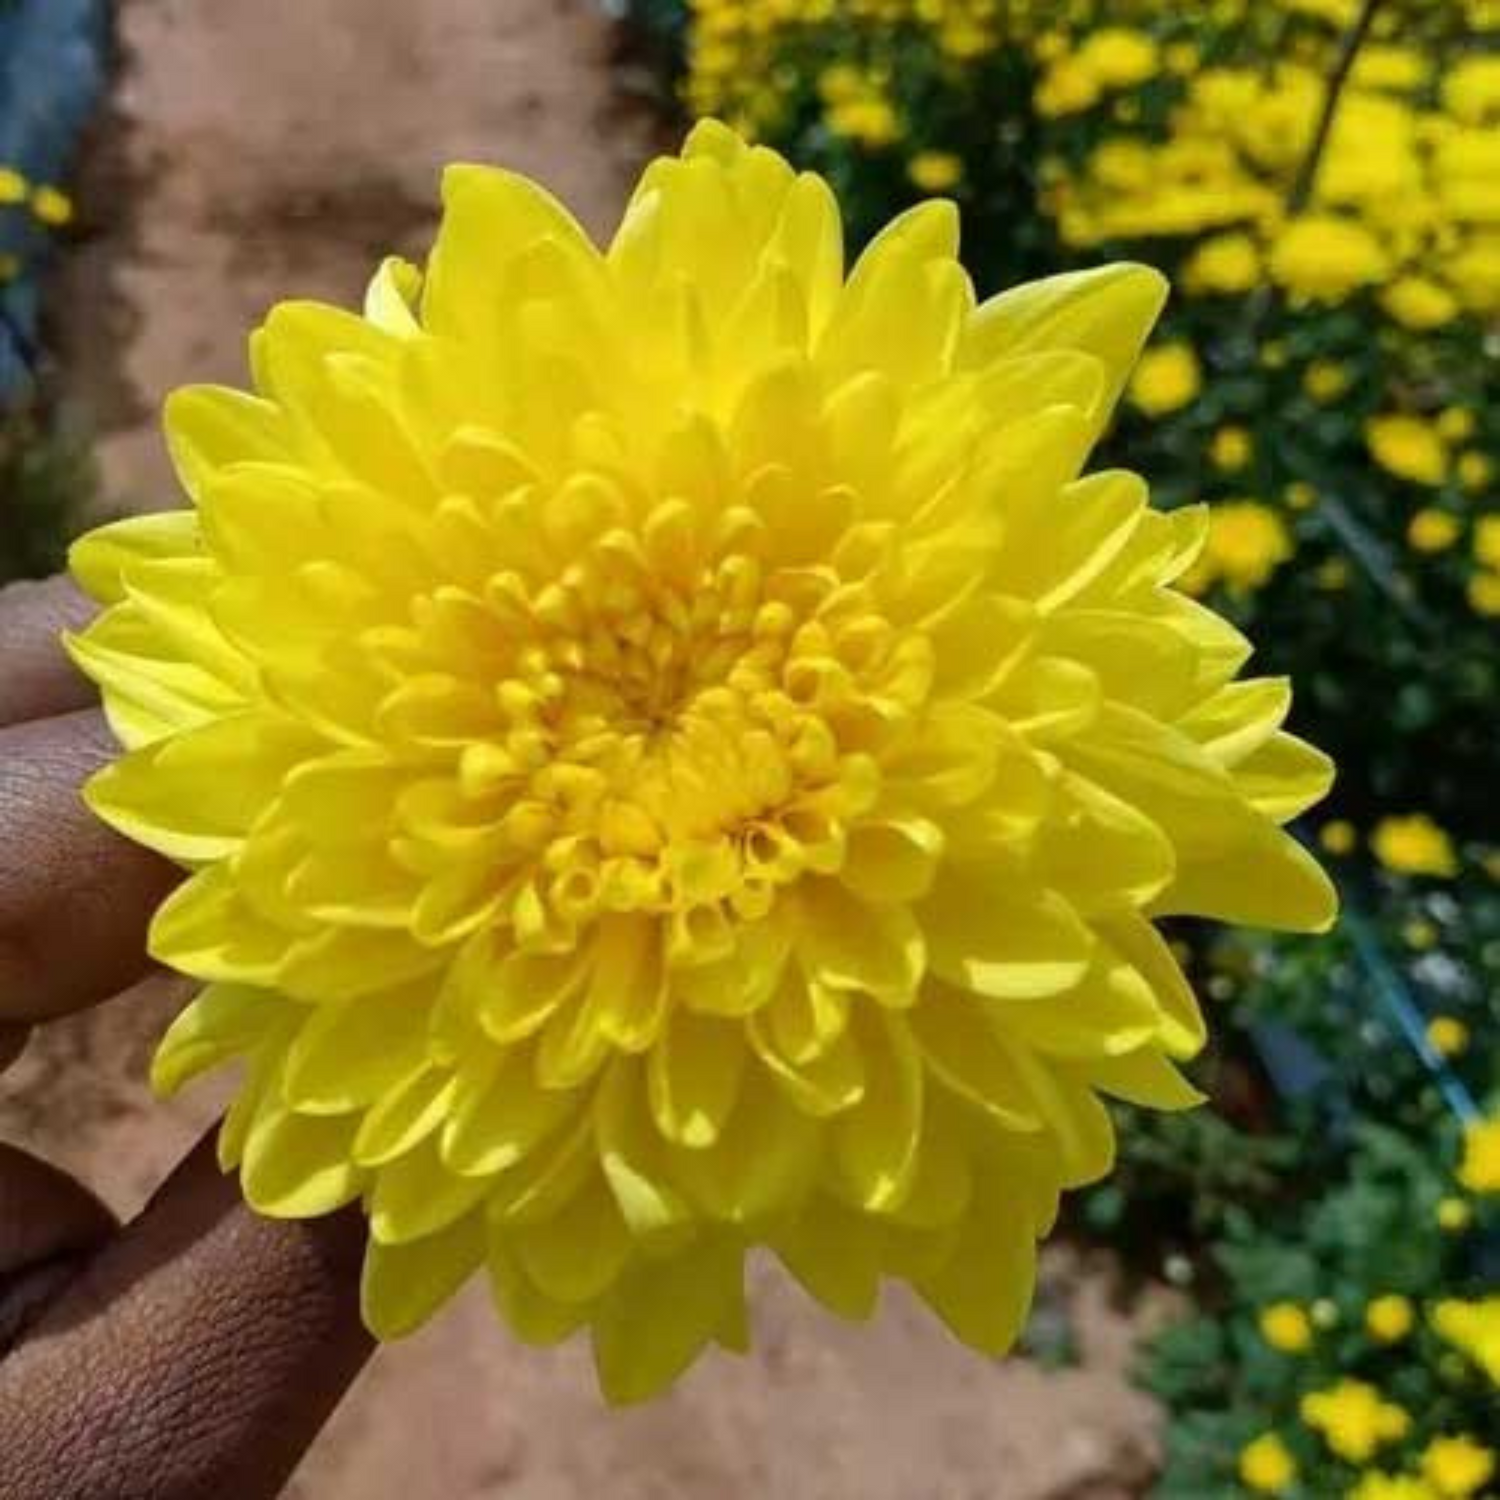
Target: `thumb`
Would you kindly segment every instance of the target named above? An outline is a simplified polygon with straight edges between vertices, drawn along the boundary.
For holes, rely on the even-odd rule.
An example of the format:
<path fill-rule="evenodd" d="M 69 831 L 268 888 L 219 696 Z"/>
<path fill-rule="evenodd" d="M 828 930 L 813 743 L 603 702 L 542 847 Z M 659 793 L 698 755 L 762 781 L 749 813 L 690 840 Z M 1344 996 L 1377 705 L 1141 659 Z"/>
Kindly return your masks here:
<path fill-rule="evenodd" d="M 89 1256 L 38 1313 L 35 1271 L 21 1340 L 0 1362 L 0 1493 L 8 1500 L 101 1500 L 151 1496 L 153 1500 L 269 1500 L 281 1487 L 367 1359 L 372 1345 L 360 1323 L 357 1297 L 364 1228 L 355 1212 L 306 1223 L 274 1222 L 256 1217 L 241 1201 L 234 1180 L 219 1173 L 210 1142 L 200 1143 L 136 1221 Z M 71 1200 L 76 1242 L 98 1237 L 102 1226 L 51 1175 L 54 1206 Z M 6 1209 L 5 1182 L 46 1170 L 9 1152 L 0 1159 L 0 1213 Z M 11 1264 L 37 1266 L 16 1253 Z M 18 1247 L 25 1231 L 10 1231 Z"/>

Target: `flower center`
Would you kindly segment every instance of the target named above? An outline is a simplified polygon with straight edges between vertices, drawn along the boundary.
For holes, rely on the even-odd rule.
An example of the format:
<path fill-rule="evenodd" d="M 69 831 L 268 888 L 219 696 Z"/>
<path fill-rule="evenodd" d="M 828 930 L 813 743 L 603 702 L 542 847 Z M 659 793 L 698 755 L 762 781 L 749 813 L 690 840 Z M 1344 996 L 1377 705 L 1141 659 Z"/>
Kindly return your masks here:
<path fill-rule="evenodd" d="M 496 695 L 507 727 L 502 740 L 472 747 L 461 768 L 470 789 L 503 782 L 508 805 L 503 818 L 541 905 L 538 928 L 575 927 L 607 911 L 686 916 L 689 925 L 761 917 L 771 908 L 777 890 L 808 872 L 833 873 L 842 865 L 848 824 L 873 804 L 880 788 L 879 749 L 924 703 L 931 677 L 931 646 L 923 636 L 898 633 L 874 608 L 866 585 L 845 583 L 832 568 L 768 568 L 754 550 L 730 545 L 703 557 L 688 535 L 673 566 L 648 556 L 648 539 L 623 530 L 608 532 L 545 584 L 514 580 L 515 615 L 523 625 Z"/>

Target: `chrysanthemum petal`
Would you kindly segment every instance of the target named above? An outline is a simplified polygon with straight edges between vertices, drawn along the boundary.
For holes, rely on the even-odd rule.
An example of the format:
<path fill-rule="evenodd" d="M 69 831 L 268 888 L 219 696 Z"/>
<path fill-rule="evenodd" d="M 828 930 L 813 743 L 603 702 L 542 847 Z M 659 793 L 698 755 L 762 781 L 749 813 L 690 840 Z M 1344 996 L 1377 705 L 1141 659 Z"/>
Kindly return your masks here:
<path fill-rule="evenodd" d="M 318 741 L 296 722 L 261 712 L 219 718 L 133 751 L 91 778 L 85 793 L 89 806 L 105 821 L 136 842 L 176 860 L 191 863 L 226 857 L 240 849 L 261 807 L 276 795 L 281 780 L 297 762 L 318 747 Z"/>
<path fill-rule="evenodd" d="M 597 1180 L 578 1191 L 554 1217 L 519 1229 L 515 1236 L 516 1258 L 528 1277 L 543 1294 L 561 1303 L 589 1304 L 609 1290 L 632 1255 L 633 1242 L 612 1195 L 603 1181 Z"/>
<path fill-rule="evenodd" d="M 980 307 L 971 322 L 961 359 L 969 366 L 983 367 L 998 357 L 1051 348 L 1079 349 L 1096 355 L 1109 371 L 1105 398 L 1093 416 L 1098 431 L 1103 428 L 1167 298 L 1168 285 L 1160 273 L 1146 266 L 1124 263 L 1032 282 L 991 298 Z"/>
<path fill-rule="evenodd" d="M 202 547 L 198 516 L 190 510 L 174 510 L 131 517 L 99 527 L 74 543 L 69 551 L 69 568 L 76 582 L 99 604 L 116 604 L 127 597 L 126 580 L 145 562 L 194 557 Z"/>
<path fill-rule="evenodd" d="M 922 1122 L 924 1075 L 920 1056 L 904 1018 L 890 1013 L 872 1014 L 862 1005 L 854 1022 L 864 1065 L 865 1087 L 858 1105 L 833 1119 L 830 1131 L 834 1159 L 838 1168 L 840 1185 L 854 1203 L 872 1212 L 889 1212 L 897 1208 L 911 1184 L 916 1167 Z"/>
<path fill-rule="evenodd" d="M 380 1339 L 389 1341 L 402 1338 L 415 1331 L 459 1290 L 485 1260 L 486 1238 L 482 1216 L 476 1213 L 464 1217 L 433 1236 L 392 1246 L 372 1239 L 366 1249 L 361 1285 L 361 1315 L 366 1326 Z"/>
<path fill-rule="evenodd" d="M 775 1250 L 799 1283 L 826 1308 L 845 1318 L 864 1321 L 874 1313 L 879 1295 L 881 1270 L 877 1234 L 864 1218 L 829 1196 L 821 1196 L 807 1206 L 791 1226 L 777 1233 Z"/>
<path fill-rule="evenodd" d="M 1144 1047 L 1120 1056 L 1093 1060 L 1077 1069 L 1079 1079 L 1116 1097 L 1137 1105 L 1167 1111 L 1179 1111 L 1195 1107 L 1205 1101 L 1206 1096 L 1190 1084 L 1169 1060 L 1150 1047 Z"/>
<path fill-rule="evenodd" d="M 180 388 L 168 396 L 163 414 L 168 449 L 186 493 L 197 500 L 209 478 L 231 465 L 256 462 L 283 463 L 293 456 L 293 437 L 284 412 L 270 400 L 226 387 L 198 385 Z"/>
<path fill-rule="evenodd" d="M 427 1008 L 422 990 L 399 989 L 313 1009 L 288 1049 L 282 1087 L 285 1100 L 301 1114 L 348 1114 L 373 1104 L 425 1069 L 427 1058 Z"/>
<path fill-rule="evenodd" d="M 456 1090 L 456 1079 L 452 1073 L 438 1068 L 432 1068 L 410 1078 L 384 1097 L 363 1116 L 351 1148 L 353 1158 L 359 1165 L 370 1168 L 382 1167 L 412 1150 L 439 1128 L 448 1117 Z"/>
<path fill-rule="evenodd" d="M 731 1243 L 716 1243 L 697 1248 L 681 1261 L 639 1262 L 605 1301 L 594 1327 L 594 1348 L 602 1387 L 609 1400 L 624 1405 L 644 1400 L 673 1381 L 725 1324 L 742 1316 L 744 1292 L 741 1250 Z"/>
<path fill-rule="evenodd" d="M 485 1177 L 464 1176 L 447 1170 L 431 1137 L 376 1170 L 368 1207 L 371 1233 L 376 1240 L 389 1244 L 407 1243 L 436 1233 L 468 1214 L 488 1196 L 489 1182 Z"/>
<path fill-rule="evenodd" d="M 296 1113 L 271 1091 L 262 1100 L 245 1139 L 240 1178 L 247 1202 L 259 1213 L 276 1218 L 303 1218 L 325 1214 L 353 1200 L 361 1192 L 366 1178 L 349 1156 L 356 1125 L 349 1117 L 310 1117 Z"/>
<path fill-rule="evenodd" d="M 443 1126 L 440 1149 L 444 1165 L 459 1175 L 489 1176 L 512 1167 L 573 1116 L 577 1102 L 565 1091 L 541 1088 L 536 1081 L 529 1054 L 518 1049 L 507 1056 L 466 1095 L 460 1092 Z"/>
<path fill-rule="evenodd" d="M 213 984 L 204 988 L 175 1018 L 162 1039 L 153 1058 L 150 1077 L 153 1091 L 163 1098 L 173 1096 L 186 1082 L 258 1047 L 278 1028 L 288 1026 L 300 1011 L 274 992 L 235 984 Z"/>
<path fill-rule="evenodd" d="M 1236 762 L 1233 768 L 1236 787 L 1256 809 L 1279 824 L 1293 818 L 1326 797 L 1333 783 L 1335 772 L 1331 759 L 1315 747 L 1292 735 L 1278 733 Z"/>
<path fill-rule="evenodd" d="M 989 1192 L 977 1197 L 975 1210 L 965 1219 L 951 1252 L 937 1269 L 917 1282 L 919 1293 L 957 1337 L 973 1348 L 997 1356 L 1007 1351 L 1017 1335 L 1028 1308 L 1035 1275 L 1036 1238 L 1025 1216 L 1008 1211 L 1004 1185 L 996 1183 Z"/>
<path fill-rule="evenodd" d="M 1010 870 L 977 868 L 942 872 L 920 914 L 934 974 L 975 993 L 999 999 L 1027 1000 L 1063 992 L 1084 978 L 1096 941 L 1063 896 L 1019 881 Z"/>
<path fill-rule="evenodd" d="M 660 1044 L 651 1050 L 647 1066 L 648 1097 L 656 1124 L 667 1139 L 691 1148 L 710 1147 L 718 1139 L 738 1095 L 745 1051 L 741 1029 L 734 1023 L 683 1011 L 667 1020 Z"/>

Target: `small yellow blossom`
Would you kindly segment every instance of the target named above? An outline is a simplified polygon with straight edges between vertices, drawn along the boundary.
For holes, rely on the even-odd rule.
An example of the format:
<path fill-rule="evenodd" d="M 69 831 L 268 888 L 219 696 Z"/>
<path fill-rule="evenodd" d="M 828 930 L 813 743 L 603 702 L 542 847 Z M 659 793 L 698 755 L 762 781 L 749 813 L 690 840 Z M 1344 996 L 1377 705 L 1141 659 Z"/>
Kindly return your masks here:
<path fill-rule="evenodd" d="M 1202 387 L 1202 372 L 1196 353 L 1191 344 L 1176 340 L 1147 350 L 1142 356 L 1130 383 L 1130 401 L 1149 416 L 1158 417 L 1178 410 L 1196 398 Z"/>
<path fill-rule="evenodd" d="M 1349 388 L 1350 380 L 1346 367 L 1335 361 L 1319 359 L 1310 363 L 1303 375 L 1303 388 L 1313 400 L 1325 404 L 1337 399 Z"/>
<path fill-rule="evenodd" d="M 1134 86 L 1153 76 L 1159 69 L 1159 55 L 1156 43 L 1145 33 L 1122 27 L 1104 27 L 1090 33 L 1076 54 L 1078 64 L 1104 88 L 1126 88 Z"/>
<path fill-rule="evenodd" d="M 910 159 L 907 165 L 908 176 L 915 186 L 927 193 L 936 194 L 946 192 L 957 186 L 963 180 L 964 170 L 962 159 L 953 152 L 929 149 L 919 152 Z"/>
<path fill-rule="evenodd" d="M 1355 1464 L 1366 1463 L 1381 1445 L 1404 1437 L 1410 1428 L 1410 1417 L 1401 1407 L 1384 1401 L 1375 1388 L 1365 1382 L 1345 1377 L 1331 1387 L 1304 1395 L 1298 1405 L 1303 1422 L 1320 1433 L 1333 1453 Z"/>
<path fill-rule="evenodd" d="M 1444 1231 L 1457 1232 L 1464 1230 L 1472 1223 L 1473 1211 L 1466 1199 L 1454 1196 L 1447 1196 L 1440 1200 L 1436 1209 L 1436 1218 L 1439 1225 Z"/>
<path fill-rule="evenodd" d="M 1461 444 L 1473 435 L 1476 425 L 1475 413 L 1469 407 L 1447 407 L 1439 414 L 1436 425 L 1439 435 L 1448 443 Z"/>
<path fill-rule="evenodd" d="M 1331 557 L 1321 563 L 1315 571 L 1314 578 L 1318 587 L 1327 592 L 1339 592 L 1347 587 L 1351 573 L 1350 567 L 1346 559 L 1341 557 Z"/>
<path fill-rule="evenodd" d="M 1192 74 L 1198 67 L 1201 60 L 1201 53 L 1199 48 L 1191 42 L 1179 41 L 1168 44 L 1163 51 L 1163 61 L 1168 71 L 1180 75 Z"/>
<path fill-rule="evenodd" d="M 1496 475 L 1496 466 L 1488 454 L 1475 451 L 1461 454 L 1453 471 L 1458 475 L 1458 481 L 1473 496 L 1490 487 L 1490 482 Z"/>
<path fill-rule="evenodd" d="M 1463 1054 L 1469 1045 L 1469 1029 L 1461 1019 L 1447 1015 L 1440 1015 L 1432 1018 L 1426 1028 L 1427 1039 L 1435 1051 L 1445 1057 L 1455 1057 Z"/>
<path fill-rule="evenodd" d="M 1338 1324 L 1340 1317 L 1337 1303 L 1327 1297 L 1319 1297 L 1311 1303 L 1310 1312 L 1314 1326 L 1325 1331 L 1333 1328 Z"/>
<path fill-rule="evenodd" d="M 1434 1490 L 1420 1477 L 1398 1474 L 1390 1474 L 1377 1470 L 1367 1470 L 1361 1476 L 1359 1482 L 1345 1493 L 1345 1500 L 1440 1500 Z"/>
<path fill-rule="evenodd" d="M 74 207 L 70 198 L 54 186 L 42 185 L 33 190 L 30 202 L 31 210 L 39 222 L 54 228 L 66 226 L 74 218 Z"/>
<path fill-rule="evenodd" d="M 1427 918 L 1418 916 L 1410 919 L 1403 924 L 1401 931 L 1403 941 L 1410 947 L 1418 951 L 1428 951 L 1437 944 L 1439 934 L 1436 925 Z"/>
<path fill-rule="evenodd" d="M 1500 1294 L 1479 1300 L 1443 1299 L 1432 1309 L 1429 1320 L 1435 1332 L 1443 1339 L 1458 1349 L 1487 1375 L 1493 1385 L 1500 1390 Z"/>
<path fill-rule="evenodd" d="M 1333 819 L 1323 824 L 1318 835 L 1320 845 L 1327 852 L 1336 856 L 1343 856 L 1352 852 L 1357 844 L 1357 833 L 1352 823 L 1343 819 Z"/>
<path fill-rule="evenodd" d="M 1457 539 L 1462 529 L 1460 521 L 1449 513 L 1428 507 L 1417 511 L 1408 523 L 1406 540 L 1413 550 L 1429 554 L 1442 552 L 1450 548 Z"/>
<path fill-rule="evenodd" d="M 1500 1194 L 1500 1114 L 1493 1118 L 1468 1125 L 1464 1133 L 1463 1153 L 1456 1177 L 1461 1186 L 1473 1193 L 1483 1195 Z"/>
<path fill-rule="evenodd" d="M 1481 1489 L 1495 1472 L 1495 1458 L 1492 1451 L 1467 1435 L 1434 1438 L 1422 1452 L 1420 1461 L 1423 1473 L 1436 1492 L 1446 1500 L 1464 1500 Z"/>
<path fill-rule="evenodd" d="M 1297 1467 L 1294 1457 L 1279 1436 L 1274 1433 L 1264 1433 L 1246 1445 L 1239 1454 L 1237 1466 L 1240 1478 L 1247 1487 L 1259 1493 L 1275 1495 L 1285 1492 L 1297 1478 Z"/>
<path fill-rule="evenodd" d="M 1472 574 L 1466 586 L 1466 594 L 1473 612 L 1488 618 L 1500 615 L 1500 573 L 1487 571 Z"/>
<path fill-rule="evenodd" d="M 1219 502 L 1210 508 L 1208 538 L 1188 581 L 1199 591 L 1221 581 L 1236 591 L 1254 591 L 1267 583 L 1278 567 L 1294 554 L 1293 539 L 1277 511 L 1255 500 Z"/>
<path fill-rule="evenodd" d="M 1474 526 L 1472 548 L 1475 559 L 1486 568 L 1500 570 L 1500 514 L 1489 514 L 1478 519 Z"/>
<path fill-rule="evenodd" d="M 1210 447 L 1210 457 L 1216 467 L 1226 471 L 1234 471 L 1244 468 L 1253 456 L 1254 446 L 1250 433 L 1243 427 L 1231 425 L 1220 428 L 1214 435 Z"/>
<path fill-rule="evenodd" d="M 1262 274 L 1261 258 L 1255 242 L 1249 235 L 1237 232 L 1217 235 L 1202 242 L 1184 266 L 1182 280 L 1186 289 L 1193 292 L 1235 294 L 1246 292 L 1258 284 Z"/>
<path fill-rule="evenodd" d="M 1408 328 L 1419 331 L 1428 331 L 1451 322 L 1460 312 L 1458 301 L 1445 287 L 1425 277 L 1411 275 L 1399 278 L 1382 291 L 1380 301 L 1385 310 L 1399 323 Z"/>
<path fill-rule="evenodd" d="M 1278 1302 L 1263 1308 L 1258 1316 L 1258 1324 L 1263 1340 L 1272 1347 L 1284 1353 L 1300 1353 L 1306 1351 L 1312 1344 L 1312 1328 L 1306 1312 L 1294 1302 Z"/>
<path fill-rule="evenodd" d="M 1043 118 L 1057 118 L 1081 112 L 1097 103 L 1101 95 L 1100 85 L 1094 75 L 1074 58 L 1064 57 L 1053 63 L 1037 85 L 1033 98 L 1034 107 Z"/>
<path fill-rule="evenodd" d="M 1366 425 L 1366 441 L 1370 452 L 1380 466 L 1397 477 L 1428 486 L 1440 485 L 1448 473 L 1448 450 L 1434 424 L 1414 415 L 1399 413 L 1390 413 L 1371 418 Z"/>
<path fill-rule="evenodd" d="M 30 191 L 30 186 L 26 178 L 12 168 L 0 164 L 0 206 L 9 206 L 25 203 Z"/>
<path fill-rule="evenodd" d="M 1303 480 L 1297 480 L 1288 485 L 1285 492 L 1285 500 L 1289 509 L 1300 512 L 1310 509 L 1318 502 L 1318 492 L 1312 484 Z"/>
<path fill-rule="evenodd" d="M 1382 1343 L 1396 1343 L 1410 1332 L 1415 1320 L 1412 1305 L 1406 1297 L 1390 1293 L 1375 1299 L 1369 1303 L 1365 1311 L 1365 1327 L 1372 1337 Z"/>
<path fill-rule="evenodd" d="M 1293 293 L 1312 300 L 1338 302 L 1362 287 L 1386 280 L 1391 264 L 1377 237 L 1362 225 L 1351 220 L 1330 216 L 1310 216 L 1294 220 L 1278 235 L 1272 246 L 1269 264 L 1274 281 Z"/>
<path fill-rule="evenodd" d="M 1484 124 L 1500 112 L 1500 56 L 1492 53 L 1473 53 L 1456 62 L 1447 72 L 1443 82 L 1443 101 L 1449 111 L 1460 120 L 1473 125 Z"/>
<path fill-rule="evenodd" d="M 1445 831 L 1425 814 L 1383 817 L 1375 826 L 1370 841 L 1373 852 L 1384 867 L 1396 873 L 1450 878 L 1458 874 L 1458 861 L 1451 841 Z"/>
<path fill-rule="evenodd" d="M 874 149 L 885 147 L 899 139 L 902 132 L 899 116 L 890 101 L 876 94 L 838 102 L 827 107 L 825 117 L 829 130 L 835 135 Z"/>

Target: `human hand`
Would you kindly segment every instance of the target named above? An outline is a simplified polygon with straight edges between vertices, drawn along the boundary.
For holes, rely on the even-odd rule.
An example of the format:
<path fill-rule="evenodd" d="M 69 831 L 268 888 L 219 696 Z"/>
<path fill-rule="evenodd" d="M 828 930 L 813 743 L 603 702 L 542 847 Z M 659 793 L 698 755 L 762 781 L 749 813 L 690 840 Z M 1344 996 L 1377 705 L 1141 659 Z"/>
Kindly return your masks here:
<path fill-rule="evenodd" d="M 85 1188 L 15 1147 L 0 1142 L 0 1495 L 7 1500 L 254 1500 L 275 1495 L 371 1352 L 358 1315 L 358 1273 L 364 1235 L 356 1211 L 308 1222 L 270 1222 L 244 1207 L 234 1180 L 220 1175 L 209 1141 L 195 1147 L 134 1222 L 121 1228 Z M 178 877 L 173 868 L 98 824 L 79 799 L 80 784 L 113 753 L 110 735 L 87 684 L 73 672 L 57 643 L 59 628 L 81 624 L 91 607 L 63 580 L 0 589 L 0 1075 L 21 1051 L 30 1028 L 117 995 L 149 971 L 143 940 L 150 915 Z"/>

